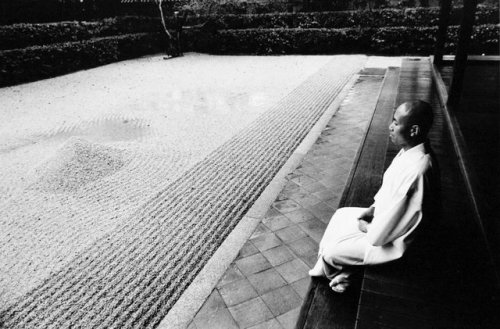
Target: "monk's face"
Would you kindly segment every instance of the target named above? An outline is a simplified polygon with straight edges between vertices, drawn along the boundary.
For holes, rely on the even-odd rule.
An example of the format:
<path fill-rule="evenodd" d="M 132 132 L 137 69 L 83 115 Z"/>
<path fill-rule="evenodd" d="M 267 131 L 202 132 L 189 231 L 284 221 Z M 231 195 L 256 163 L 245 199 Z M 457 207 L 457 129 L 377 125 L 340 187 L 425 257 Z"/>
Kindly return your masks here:
<path fill-rule="evenodd" d="M 406 104 L 403 104 L 398 107 L 394 113 L 392 122 L 389 127 L 391 141 L 396 145 L 406 149 L 408 148 L 410 140 L 410 133 L 411 127 L 409 124 L 409 115 L 406 108 Z"/>

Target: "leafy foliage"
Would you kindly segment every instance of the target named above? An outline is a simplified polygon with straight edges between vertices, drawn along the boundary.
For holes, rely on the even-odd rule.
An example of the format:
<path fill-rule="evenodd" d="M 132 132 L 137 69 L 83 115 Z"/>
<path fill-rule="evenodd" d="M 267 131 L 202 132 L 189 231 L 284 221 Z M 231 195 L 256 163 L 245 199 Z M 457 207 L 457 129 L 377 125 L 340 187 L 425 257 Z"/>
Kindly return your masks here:
<path fill-rule="evenodd" d="M 317 28 L 357 28 L 403 26 L 416 27 L 432 26 L 437 25 L 439 13 L 438 8 L 414 8 L 405 10 L 389 9 L 366 11 L 323 12 L 301 13 L 286 13 L 243 15 L 228 15 L 190 16 L 186 24 L 191 26 L 208 22 L 218 29 L 236 29 Z M 0 26 L 0 49 L 12 49 L 72 41 L 85 40 L 98 37 L 144 32 L 157 32 L 161 30 L 161 23 L 159 17 L 147 17 L 125 16 L 90 22 L 79 22 L 75 21 L 43 24 L 18 24 L 7 26 Z M 481 7 L 476 14 L 476 24 L 499 24 L 498 9 Z M 453 10 L 450 22 L 451 25 L 459 25 L 461 15 L 461 7 Z M 166 16 L 166 24 L 169 28 L 174 26 L 174 19 Z"/>
<path fill-rule="evenodd" d="M 157 32 L 160 28 L 158 19 L 147 17 L 137 17 L 129 16 L 104 19 L 100 21 L 83 22 L 73 21 L 55 23 L 35 24 L 17 24 L 4 26 L 0 26 L 0 50 L 23 48 L 38 45 L 45 45 L 53 43 L 58 43 L 84 40 L 99 37 L 144 32 Z"/>
<path fill-rule="evenodd" d="M 194 25 L 209 20 L 220 29 L 242 29 L 265 28 L 340 28 L 359 27 L 416 26 L 433 26 L 438 24 L 439 14 L 439 8 L 412 8 L 410 9 L 390 9 L 355 11 L 282 13 L 246 15 L 225 15 L 193 16 L 188 19 L 188 25 Z M 480 7 L 476 14 L 476 24 L 496 24 L 499 22 L 498 9 L 490 7 Z M 451 14 L 450 21 L 450 25 L 459 25 L 462 13 L 462 8 L 454 8 Z"/>
<path fill-rule="evenodd" d="M 359 53 L 397 55 L 427 55 L 433 52 L 437 27 L 394 27 L 372 28 L 351 28 L 337 29 L 317 28 L 305 29 L 299 28 L 291 29 L 287 28 L 273 29 L 232 29 L 222 30 L 217 34 L 213 35 L 189 34 L 187 44 L 190 50 L 222 54 L 320 54 Z M 475 26 L 471 47 L 472 53 L 498 54 L 500 26 L 491 24 Z M 458 32 L 458 26 L 450 26 L 448 32 L 448 40 L 445 51 L 449 53 L 455 51 Z"/>
<path fill-rule="evenodd" d="M 37 46 L 19 49 L 0 51 L 0 86 L 3 86 L 55 76 L 78 70 L 94 67 L 121 60 L 137 57 L 143 55 L 161 51 L 160 34 L 139 33 L 91 39 L 82 41 L 58 43 L 42 46 Z"/>

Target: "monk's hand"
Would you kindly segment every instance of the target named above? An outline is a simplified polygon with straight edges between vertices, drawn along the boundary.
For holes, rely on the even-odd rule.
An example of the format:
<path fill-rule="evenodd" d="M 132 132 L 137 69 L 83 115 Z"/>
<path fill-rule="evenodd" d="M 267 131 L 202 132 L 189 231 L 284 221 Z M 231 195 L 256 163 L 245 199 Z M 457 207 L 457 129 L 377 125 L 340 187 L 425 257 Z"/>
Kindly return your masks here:
<path fill-rule="evenodd" d="M 358 216 L 358 220 L 362 220 L 369 223 L 372 221 L 374 214 L 375 207 L 370 207 L 368 208 L 367 208 Z"/>
<path fill-rule="evenodd" d="M 362 219 L 358 219 L 358 227 L 361 232 L 366 233 L 367 233 L 368 229 L 367 228 L 369 223 L 366 221 Z"/>

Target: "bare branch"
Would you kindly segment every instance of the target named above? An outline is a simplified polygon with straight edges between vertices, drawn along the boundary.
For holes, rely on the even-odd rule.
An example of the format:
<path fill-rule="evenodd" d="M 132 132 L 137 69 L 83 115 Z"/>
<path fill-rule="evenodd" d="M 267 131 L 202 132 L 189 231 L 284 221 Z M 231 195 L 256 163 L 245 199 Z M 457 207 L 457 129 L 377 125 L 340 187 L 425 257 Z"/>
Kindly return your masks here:
<path fill-rule="evenodd" d="M 162 24 L 164 31 L 167 35 L 169 39 L 172 39 L 172 36 L 168 30 L 166 24 L 164 17 L 164 15 L 162 7 L 163 0 L 154 0 L 157 2 L 160 13 L 160 17 L 161 17 Z"/>

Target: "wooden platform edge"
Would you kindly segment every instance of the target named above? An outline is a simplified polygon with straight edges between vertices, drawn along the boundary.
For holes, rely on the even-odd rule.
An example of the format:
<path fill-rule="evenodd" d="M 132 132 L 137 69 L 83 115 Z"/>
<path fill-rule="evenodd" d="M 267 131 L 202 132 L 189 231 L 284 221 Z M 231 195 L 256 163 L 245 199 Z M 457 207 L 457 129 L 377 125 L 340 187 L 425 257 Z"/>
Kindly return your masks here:
<path fill-rule="evenodd" d="M 500 61 L 500 56 L 494 55 L 484 55 L 486 56 L 478 55 L 468 55 L 468 58 L 467 56 L 468 61 L 483 62 L 496 62 Z M 446 55 L 444 56 L 443 57 L 443 61 L 446 62 L 453 62 L 456 56 L 452 55 Z M 434 62 L 434 57 L 432 54 L 430 57 L 431 63 Z"/>
<path fill-rule="evenodd" d="M 456 117 L 451 107 L 447 105 L 448 93 L 444 82 L 436 65 L 431 64 L 432 77 L 435 84 L 436 91 L 439 98 L 441 107 L 454 149 L 458 158 L 458 164 L 466 186 L 468 197 L 473 207 L 474 219 L 479 228 L 484 245 L 488 254 L 488 259 L 494 272 L 496 294 L 500 296 L 500 274 L 492 250 L 488 235 L 486 231 L 482 214 L 482 209 L 479 191 L 479 184 L 474 170 L 467 154 L 469 154 L 464 137 L 461 131 Z"/>
<path fill-rule="evenodd" d="M 394 108 L 396 100 L 397 88 L 399 81 L 399 68 L 395 67 L 389 67 L 386 72 L 383 80 L 374 112 L 366 130 L 364 138 L 355 159 L 355 164 L 351 169 L 348 180 L 341 199 L 339 203 L 339 207 L 352 206 L 368 206 L 372 204 L 374 194 L 369 193 L 377 190 L 380 186 L 384 169 L 385 156 L 387 147 L 389 142 L 388 133 L 388 128 L 389 122 L 384 122 L 386 113 L 380 112 L 389 107 L 391 108 L 390 118 L 392 118 L 392 111 Z M 371 162 L 367 159 L 374 153 L 378 154 L 384 158 L 384 161 L 378 162 Z M 364 191 L 359 190 L 360 185 Z M 371 185 L 366 189 L 366 184 Z M 384 126 L 380 130 L 380 124 Z M 371 190 L 367 194 L 366 190 Z M 376 152 L 372 151 L 376 148 Z"/>
<path fill-rule="evenodd" d="M 364 136 L 355 157 L 354 164 L 351 169 L 341 199 L 339 203 L 339 207 L 348 206 L 361 206 L 367 203 L 367 195 L 373 198 L 373 193 L 364 193 L 356 194 L 355 187 L 357 183 L 365 183 L 366 175 L 362 175 L 365 170 L 363 164 L 359 162 L 363 160 L 367 161 L 367 153 L 373 153 L 374 147 L 384 159 L 378 164 L 376 171 L 380 171 L 380 175 L 371 180 L 370 189 L 377 189 L 380 185 L 384 168 L 386 149 L 389 142 L 387 132 L 388 124 L 383 125 L 383 132 L 375 130 L 373 125 L 379 124 L 385 119 L 384 115 L 388 106 L 391 108 L 390 117 L 392 119 L 392 110 L 396 102 L 397 88 L 399 81 L 399 75 L 400 69 L 396 67 L 389 67 L 386 71 L 377 96 L 377 101 L 371 118 L 366 127 Z M 321 287 L 321 282 L 316 279 L 312 279 L 307 290 L 306 297 L 301 307 L 295 328 L 302 329 L 306 327 L 313 302 L 318 291 Z M 355 314 L 359 312 L 359 294 L 362 288 L 358 285 L 357 287 L 351 287 L 358 290 Z M 352 328 L 355 328 L 357 316 L 352 319 Z M 343 299 L 341 295 L 336 295 L 332 294 L 332 298 Z M 380 136 L 381 132 L 385 136 L 385 140 Z M 337 327 L 333 323 L 331 327 Z M 383 153 L 379 151 L 383 149 Z"/>

